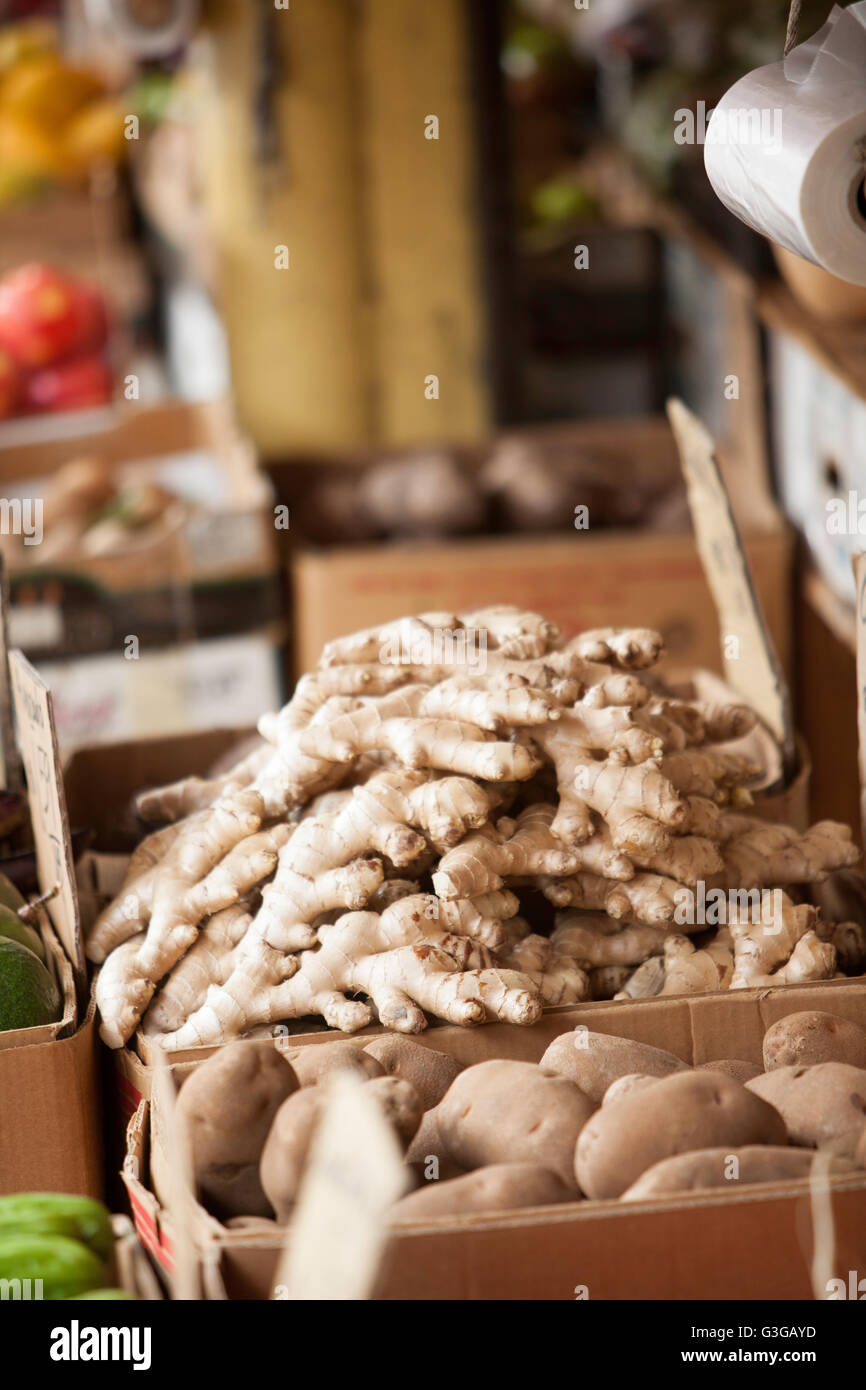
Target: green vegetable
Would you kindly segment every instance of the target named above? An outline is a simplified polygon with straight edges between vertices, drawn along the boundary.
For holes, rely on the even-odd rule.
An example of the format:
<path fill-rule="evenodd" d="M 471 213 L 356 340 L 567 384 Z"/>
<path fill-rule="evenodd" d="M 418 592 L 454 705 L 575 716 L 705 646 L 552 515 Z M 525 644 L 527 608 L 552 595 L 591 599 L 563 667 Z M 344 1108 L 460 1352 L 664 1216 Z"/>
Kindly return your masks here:
<path fill-rule="evenodd" d="M 69 1299 L 103 1284 L 105 1273 L 103 1262 L 81 1242 L 63 1236 L 8 1233 L 0 1236 L 0 1285 L 8 1290 L 9 1284 L 29 1293 L 29 1297 L 49 1300 Z"/>
<path fill-rule="evenodd" d="M 52 976 L 33 951 L 15 941 L 0 936 L 0 1031 L 37 1026 L 56 1021 L 62 1016 L 62 999 Z"/>
<path fill-rule="evenodd" d="M 563 176 L 548 180 L 534 189 L 530 198 L 530 206 L 535 221 L 546 225 L 574 221 L 579 219 L 594 220 L 598 214 L 598 207 L 592 196 L 573 177 Z"/>
<path fill-rule="evenodd" d="M 79 1241 L 93 1251 L 100 1259 L 107 1260 L 112 1252 L 114 1239 L 108 1212 L 101 1203 L 91 1198 L 63 1193 L 24 1193 L 0 1197 L 0 1239 L 12 1234 L 58 1235 Z"/>
<path fill-rule="evenodd" d="M 0 903 L 16 913 L 22 908 L 26 906 L 26 901 L 16 886 L 6 875 L 0 873 Z"/>
<path fill-rule="evenodd" d="M 40 936 L 33 927 L 19 918 L 16 911 L 0 902 L 0 937 L 18 942 L 34 953 L 44 964 L 46 960 L 46 951 Z"/>

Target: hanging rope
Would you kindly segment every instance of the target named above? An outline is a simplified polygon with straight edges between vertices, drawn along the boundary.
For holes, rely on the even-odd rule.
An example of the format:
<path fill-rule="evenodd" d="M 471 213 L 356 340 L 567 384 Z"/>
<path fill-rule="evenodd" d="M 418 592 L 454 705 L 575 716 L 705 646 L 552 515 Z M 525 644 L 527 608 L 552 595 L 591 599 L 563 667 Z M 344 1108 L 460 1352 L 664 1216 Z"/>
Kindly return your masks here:
<path fill-rule="evenodd" d="M 803 5 L 803 0 L 791 0 L 784 51 L 785 57 L 796 44 Z"/>

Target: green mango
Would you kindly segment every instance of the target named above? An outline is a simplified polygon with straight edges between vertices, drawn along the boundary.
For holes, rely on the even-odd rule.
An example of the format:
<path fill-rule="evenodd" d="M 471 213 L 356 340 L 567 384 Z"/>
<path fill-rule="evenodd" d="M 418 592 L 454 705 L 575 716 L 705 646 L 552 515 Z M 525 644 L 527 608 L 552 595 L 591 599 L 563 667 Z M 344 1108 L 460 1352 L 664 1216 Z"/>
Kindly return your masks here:
<path fill-rule="evenodd" d="M 7 907 L 16 913 L 26 905 L 26 901 L 14 883 L 5 875 L 0 872 L 0 904 Z"/>
<path fill-rule="evenodd" d="M 62 1236 L 10 1232 L 0 1236 L 0 1283 L 9 1297 L 9 1288 L 20 1288 L 22 1295 L 28 1291 L 31 1299 L 40 1296 L 46 1300 L 68 1299 L 103 1285 L 105 1270 L 103 1262 L 81 1242 Z"/>
<path fill-rule="evenodd" d="M 54 978 L 35 954 L 25 946 L 0 936 L 0 1031 L 37 1026 L 58 1021 L 62 1015 L 62 1000 Z"/>
<path fill-rule="evenodd" d="M 92 1198 L 62 1193 L 22 1193 L 0 1197 L 0 1239 L 9 1234 L 59 1235 L 79 1241 L 91 1249 L 101 1260 L 107 1260 L 112 1252 L 114 1240 L 109 1213 L 101 1203 Z"/>
<path fill-rule="evenodd" d="M 44 964 L 47 958 L 45 948 L 41 938 L 34 928 L 19 918 L 16 911 L 0 902 L 0 937 L 15 941 L 31 950 Z"/>
<path fill-rule="evenodd" d="M 139 1301 L 134 1296 L 120 1289 L 110 1288 L 96 1289 L 74 1296 L 78 1301 L 91 1300 Z"/>

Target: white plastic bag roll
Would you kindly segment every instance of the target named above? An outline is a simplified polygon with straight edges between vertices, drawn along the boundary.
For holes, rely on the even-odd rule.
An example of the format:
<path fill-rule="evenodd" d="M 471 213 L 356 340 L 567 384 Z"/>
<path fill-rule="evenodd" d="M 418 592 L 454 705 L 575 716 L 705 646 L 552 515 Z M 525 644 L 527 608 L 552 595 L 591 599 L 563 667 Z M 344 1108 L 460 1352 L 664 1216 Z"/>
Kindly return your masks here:
<path fill-rule="evenodd" d="M 705 139 L 705 166 L 718 197 L 742 221 L 780 245 L 854 285 L 866 285 L 866 0 L 860 0 L 846 9 L 835 5 L 826 24 L 809 40 L 793 49 L 784 60 L 747 74 L 726 93 L 712 115 Z"/>

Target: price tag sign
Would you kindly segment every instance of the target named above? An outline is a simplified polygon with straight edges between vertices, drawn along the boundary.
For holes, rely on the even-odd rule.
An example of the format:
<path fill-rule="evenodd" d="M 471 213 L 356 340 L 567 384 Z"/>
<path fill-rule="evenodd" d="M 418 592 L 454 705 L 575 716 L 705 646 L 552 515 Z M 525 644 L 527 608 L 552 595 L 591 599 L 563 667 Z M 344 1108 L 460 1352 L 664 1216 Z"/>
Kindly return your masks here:
<path fill-rule="evenodd" d="M 677 398 L 668 402 L 667 413 L 677 442 L 699 554 L 717 609 L 721 632 L 723 661 L 727 682 L 755 709 L 780 744 L 786 776 L 796 771 L 796 755 L 790 694 L 758 601 L 725 484 L 716 459 L 714 441 L 700 421 Z"/>
<path fill-rule="evenodd" d="M 374 1096 L 354 1077 L 337 1075 L 330 1084 L 329 1096 L 313 1142 L 312 1152 L 275 1280 L 275 1300 L 363 1300 L 372 1294 L 387 1236 L 387 1212 L 405 1190 L 408 1176 L 397 1141 Z"/>
<path fill-rule="evenodd" d="M 35 846 L 39 884 L 42 893 L 54 893 L 46 908 L 71 963 L 79 986 L 84 987 L 86 976 L 82 947 L 72 849 L 51 693 L 44 681 L 19 650 L 14 650 L 8 658 L 16 722 L 27 785 L 27 792 Z"/>

